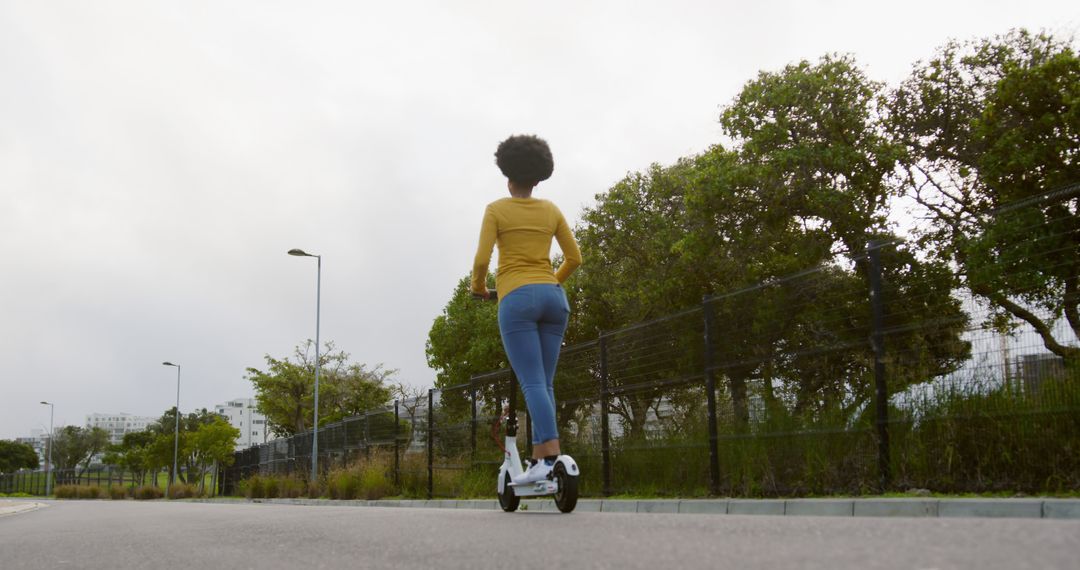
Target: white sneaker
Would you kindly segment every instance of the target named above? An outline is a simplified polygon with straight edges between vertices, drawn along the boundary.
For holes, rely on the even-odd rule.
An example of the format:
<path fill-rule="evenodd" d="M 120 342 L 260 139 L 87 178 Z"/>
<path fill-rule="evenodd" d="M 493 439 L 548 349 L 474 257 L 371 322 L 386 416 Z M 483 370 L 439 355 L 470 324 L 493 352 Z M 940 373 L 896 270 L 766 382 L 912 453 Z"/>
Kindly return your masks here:
<path fill-rule="evenodd" d="M 519 485 L 532 483 L 543 480 L 548 478 L 549 474 L 553 471 L 554 463 L 548 466 L 544 460 L 539 460 L 531 465 L 525 472 L 512 478 L 512 484 Z"/>

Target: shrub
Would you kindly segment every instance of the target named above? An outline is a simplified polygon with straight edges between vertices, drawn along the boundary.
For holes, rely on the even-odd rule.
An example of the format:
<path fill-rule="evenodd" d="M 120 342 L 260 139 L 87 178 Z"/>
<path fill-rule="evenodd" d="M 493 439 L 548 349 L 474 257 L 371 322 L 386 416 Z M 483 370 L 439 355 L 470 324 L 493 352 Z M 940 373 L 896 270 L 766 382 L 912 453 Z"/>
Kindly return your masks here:
<path fill-rule="evenodd" d="M 108 492 L 111 499 L 116 500 L 122 500 L 127 498 L 128 496 L 127 488 L 118 485 L 110 487 Z"/>
<path fill-rule="evenodd" d="M 179 499 L 190 498 L 200 496 L 195 485 L 182 483 L 175 483 L 169 486 L 168 491 L 168 498 L 173 499 Z"/>
<path fill-rule="evenodd" d="M 280 488 L 279 493 L 279 497 L 292 498 L 297 498 L 303 495 L 306 487 L 305 481 L 298 479 L 293 476 L 287 476 L 279 479 L 279 484 Z"/>
<path fill-rule="evenodd" d="M 136 488 L 133 493 L 133 497 L 137 500 L 148 500 L 159 499 L 163 497 L 163 491 L 155 486 L 145 485 Z"/>
<path fill-rule="evenodd" d="M 307 483 L 307 496 L 310 498 L 320 498 L 323 494 L 323 485 L 316 481 L 312 481 Z"/>
<path fill-rule="evenodd" d="M 275 498 L 279 497 L 280 487 L 280 479 L 273 477 L 269 477 L 265 479 L 265 498 Z"/>
<path fill-rule="evenodd" d="M 76 495 L 78 499 L 101 499 L 106 497 L 105 490 L 96 485 L 90 485 L 86 486 L 76 486 Z"/>
<path fill-rule="evenodd" d="M 260 475 L 254 475 L 240 482 L 239 488 L 241 492 L 246 498 L 250 499 L 265 498 L 265 481 Z"/>
<path fill-rule="evenodd" d="M 393 490 L 392 482 L 388 476 L 384 465 L 368 462 L 363 465 L 360 470 L 360 486 L 364 497 L 369 500 L 376 500 L 392 494 Z"/>
<path fill-rule="evenodd" d="M 361 487 L 361 479 L 360 474 L 357 469 L 344 468 L 332 471 L 327 478 L 327 491 L 330 498 L 340 500 L 351 500 L 358 497 Z"/>
<path fill-rule="evenodd" d="M 54 488 L 54 496 L 58 499 L 73 499 L 78 498 L 78 486 L 74 485 L 60 485 Z"/>

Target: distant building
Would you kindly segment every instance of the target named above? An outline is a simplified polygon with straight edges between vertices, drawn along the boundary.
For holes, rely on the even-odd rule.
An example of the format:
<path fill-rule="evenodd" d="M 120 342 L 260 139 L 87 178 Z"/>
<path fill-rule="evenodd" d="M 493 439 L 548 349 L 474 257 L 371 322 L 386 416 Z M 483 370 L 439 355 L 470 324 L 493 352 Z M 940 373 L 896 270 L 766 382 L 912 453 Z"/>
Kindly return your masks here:
<path fill-rule="evenodd" d="M 1051 353 L 1024 354 L 1017 358 L 1017 366 L 1022 384 L 1024 393 L 1033 396 L 1038 394 L 1047 381 L 1064 380 L 1066 376 L 1066 371 L 1063 358 Z"/>
<path fill-rule="evenodd" d="M 29 437 L 19 437 L 15 438 L 15 442 L 30 445 L 38 455 L 41 466 L 44 467 L 47 461 L 47 443 L 50 435 L 43 429 L 32 429 Z"/>
<path fill-rule="evenodd" d="M 236 441 L 236 450 L 245 449 L 254 445 L 259 445 L 276 438 L 273 434 L 268 433 L 265 416 L 256 411 L 256 401 L 250 397 L 245 399 L 235 399 L 215 406 L 216 413 L 223 417 L 234 427 L 240 431 L 240 435 Z"/>
<path fill-rule="evenodd" d="M 90 428 L 97 427 L 105 430 L 109 435 L 110 444 L 117 444 L 121 442 L 125 434 L 132 432 L 144 431 L 152 424 L 156 422 L 158 418 L 140 416 L 124 413 L 92 413 L 86 417 L 86 426 Z"/>

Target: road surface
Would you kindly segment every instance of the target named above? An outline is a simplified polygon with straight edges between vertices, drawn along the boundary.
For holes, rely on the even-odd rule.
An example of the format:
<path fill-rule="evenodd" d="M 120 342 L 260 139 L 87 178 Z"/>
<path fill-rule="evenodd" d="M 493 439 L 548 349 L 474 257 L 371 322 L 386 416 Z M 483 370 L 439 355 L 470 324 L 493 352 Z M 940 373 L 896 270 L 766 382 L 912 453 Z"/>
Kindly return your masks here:
<path fill-rule="evenodd" d="M 0 518 L 0 565 L 4 570 L 58 568 L 302 569 L 315 568 L 562 569 L 593 568 L 674 570 L 684 568 L 781 569 L 785 568 L 836 569 L 1075 569 L 1080 566 L 1080 521 L 1005 519 L 931 519 L 796 517 L 583 513 L 569 514 L 475 510 L 116 501 L 64 501 L 30 512 Z"/>

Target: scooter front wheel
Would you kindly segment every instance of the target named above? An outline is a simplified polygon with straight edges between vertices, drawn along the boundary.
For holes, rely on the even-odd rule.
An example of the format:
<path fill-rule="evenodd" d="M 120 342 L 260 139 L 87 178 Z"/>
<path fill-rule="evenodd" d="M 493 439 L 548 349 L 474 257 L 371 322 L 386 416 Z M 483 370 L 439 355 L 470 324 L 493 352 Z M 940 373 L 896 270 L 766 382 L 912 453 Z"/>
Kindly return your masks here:
<path fill-rule="evenodd" d="M 515 494 L 513 487 L 511 485 L 511 477 L 507 471 L 504 476 L 503 492 L 498 494 L 498 498 L 500 506 L 505 512 L 513 512 L 517 510 L 519 506 L 521 498 Z"/>
<path fill-rule="evenodd" d="M 578 498 L 578 477 L 568 473 L 562 462 L 557 462 L 554 468 L 554 479 L 558 485 L 558 489 L 554 497 L 554 501 L 560 512 L 569 513 L 573 511 L 576 506 Z"/>

